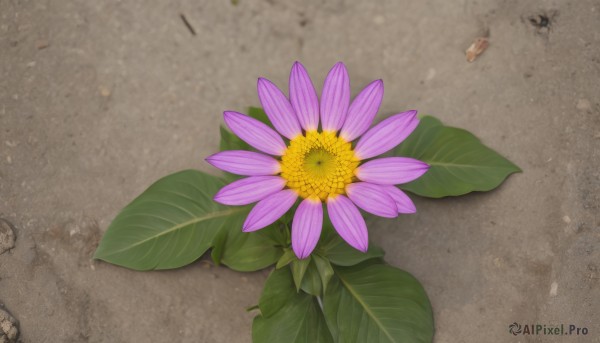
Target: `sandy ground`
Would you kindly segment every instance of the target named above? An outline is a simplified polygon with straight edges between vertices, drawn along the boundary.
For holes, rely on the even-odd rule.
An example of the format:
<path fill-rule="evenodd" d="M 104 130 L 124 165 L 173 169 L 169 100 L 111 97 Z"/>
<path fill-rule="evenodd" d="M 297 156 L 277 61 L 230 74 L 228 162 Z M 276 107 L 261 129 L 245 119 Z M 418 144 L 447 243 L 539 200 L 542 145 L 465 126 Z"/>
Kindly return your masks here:
<path fill-rule="evenodd" d="M 157 178 L 188 167 L 216 173 L 202 158 L 218 149 L 218 127 L 223 109 L 243 110 L 247 105 L 258 105 L 255 89 L 256 77 L 265 76 L 286 88 L 289 69 L 296 59 L 306 64 L 320 90 L 325 74 L 337 60 L 345 61 L 350 71 L 353 93 L 375 78 L 384 78 L 386 90 L 381 116 L 412 108 L 440 117 L 447 124 L 468 129 L 524 169 L 494 192 L 440 200 L 415 199 L 420 213 L 395 220 L 379 220 L 371 224 L 371 237 L 388 251 L 387 261 L 414 274 L 424 285 L 432 301 L 436 322 L 436 342 L 600 342 L 600 42 L 600 2 L 587 0 L 555 1 L 308 1 L 304 4 L 279 1 L 161 1 L 0 1 L 0 216 L 15 225 L 16 247 L 0 256 L 0 302 L 20 323 L 22 342 L 249 342 L 252 316 L 243 309 L 256 303 L 268 271 L 241 274 L 199 262 L 180 270 L 141 273 L 89 260 L 102 233 L 119 210 Z M 507 326 L 511 323 L 572 324 L 589 328 L 587 337 L 511 336 Z M 465 62 L 464 51 L 475 37 L 490 32 L 490 48 L 472 64 Z M 549 17 L 550 28 L 537 28 L 528 18 Z M 193 36 L 179 17 L 183 13 L 196 31 Z"/>

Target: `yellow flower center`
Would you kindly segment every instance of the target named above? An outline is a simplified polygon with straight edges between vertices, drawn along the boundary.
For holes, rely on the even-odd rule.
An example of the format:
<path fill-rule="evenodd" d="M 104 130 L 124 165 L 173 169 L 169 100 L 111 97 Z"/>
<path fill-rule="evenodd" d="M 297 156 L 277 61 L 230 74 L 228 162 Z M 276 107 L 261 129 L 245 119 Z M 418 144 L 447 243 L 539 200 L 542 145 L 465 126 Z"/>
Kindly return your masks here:
<path fill-rule="evenodd" d="M 345 186 L 353 182 L 354 171 L 360 162 L 353 151 L 350 143 L 336 136 L 335 132 L 326 131 L 326 132 L 309 131 L 305 134 L 292 139 L 282 157 L 281 166 L 281 175 L 287 182 L 287 187 L 297 191 L 302 198 L 317 197 L 324 201 L 329 196 L 334 196 L 345 193 Z"/>

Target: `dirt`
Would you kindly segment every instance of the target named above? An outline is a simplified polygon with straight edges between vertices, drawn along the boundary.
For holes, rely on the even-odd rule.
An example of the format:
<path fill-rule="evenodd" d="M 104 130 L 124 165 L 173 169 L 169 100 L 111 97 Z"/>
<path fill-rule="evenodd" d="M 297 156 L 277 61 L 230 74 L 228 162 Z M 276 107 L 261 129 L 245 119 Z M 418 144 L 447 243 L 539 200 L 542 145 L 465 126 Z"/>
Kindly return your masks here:
<path fill-rule="evenodd" d="M 252 314 L 244 309 L 256 303 L 268 271 L 241 274 L 200 261 L 180 270 L 141 273 L 90 260 L 100 237 L 119 210 L 160 176 L 190 167 L 216 173 L 202 158 L 218 150 L 218 127 L 223 109 L 243 111 L 247 105 L 258 105 L 255 88 L 257 76 L 266 76 L 284 88 L 292 62 L 302 60 L 320 89 L 327 71 L 339 59 L 348 65 L 354 95 L 372 79 L 383 78 L 386 90 L 380 117 L 413 108 L 438 117 L 447 124 L 467 129 L 524 169 L 493 192 L 438 200 L 415 198 L 418 213 L 395 220 L 376 220 L 370 224 L 370 236 L 387 251 L 387 261 L 414 274 L 423 284 L 431 298 L 436 321 L 436 342 L 600 342 L 600 83 L 600 2 L 591 0 L 537 1 L 327 1 L 287 2 L 267 1 L 61 2 L 0 0 L 0 216 L 14 225 L 14 247 L 0 255 L 0 301 L 19 322 L 21 342 L 250 342 Z M 512 324 L 570 324 L 588 328 L 587 336 L 512 336 L 507 329 Z M 465 51 L 477 37 L 489 37 L 489 47 L 473 63 L 466 62 Z"/>

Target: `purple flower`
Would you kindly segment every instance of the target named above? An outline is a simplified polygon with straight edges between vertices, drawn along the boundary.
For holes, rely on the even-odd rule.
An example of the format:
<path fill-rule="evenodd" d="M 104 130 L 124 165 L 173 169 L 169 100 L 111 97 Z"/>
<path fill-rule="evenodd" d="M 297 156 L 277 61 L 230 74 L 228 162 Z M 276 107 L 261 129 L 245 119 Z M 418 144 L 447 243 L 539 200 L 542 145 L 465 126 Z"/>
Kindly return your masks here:
<path fill-rule="evenodd" d="M 365 222 L 357 207 L 375 215 L 392 218 L 401 213 L 414 213 L 416 209 L 409 197 L 394 185 L 409 182 L 418 178 L 430 168 L 422 161 L 401 157 L 372 158 L 390 150 L 403 141 L 417 126 L 419 121 L 414 110 L 396 114 L 369 129 L 383 98 L 383 82 L 377 79 L 365 87 L 350 104 L 349 76 L 344 64 L 339 62 L 331 69 L 325 81 L 320 102 L 308 73 L 297 61 L 292 68 L 289 82 L 290 100 L 271 82 L 263 78 L 258 79 L 258 95 L 264 110 L 277 132 L 258 120 L 237 112 L 225 111 L 224 118 L 226 125 L 244 141 L 262 153 L 246 151 L 223 151 L 207 158 L 208 162 L 219 169 L 248 177 L 231 183 L 220 190 L 215 196 L 215 201 L 228 205 L 245 205 L 257 202 L 243 225 L 243 231 L 249 232 L 261 229 L 276 221 L 294 205 L 299 196 L 302 200 L 295 213 L 292 224 L 292 248 L 299 259 L 309 257 L 318 242 L 322 228 L 324 202 L 334 228 L 349 245 L 365 253 L 368 248 L 368 234 Z M 287 147 L 282 135 L 290 140 Z M 356 140 L 354 148 L 351 143 Z"/>

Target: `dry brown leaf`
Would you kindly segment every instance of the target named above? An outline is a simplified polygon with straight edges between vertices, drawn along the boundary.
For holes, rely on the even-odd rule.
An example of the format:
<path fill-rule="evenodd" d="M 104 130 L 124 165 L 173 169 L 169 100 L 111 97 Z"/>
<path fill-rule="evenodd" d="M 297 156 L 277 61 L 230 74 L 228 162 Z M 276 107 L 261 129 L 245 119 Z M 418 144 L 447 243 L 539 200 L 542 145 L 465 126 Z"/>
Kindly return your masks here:
<path fill-rule="evenodd" d="M 477 37 L 471 45 L 466 51 L 466 58 L 468 62 L 472 62 L 481 54 L 486 50 L 489 45 L 489 41 L 487 37 Z"/>

